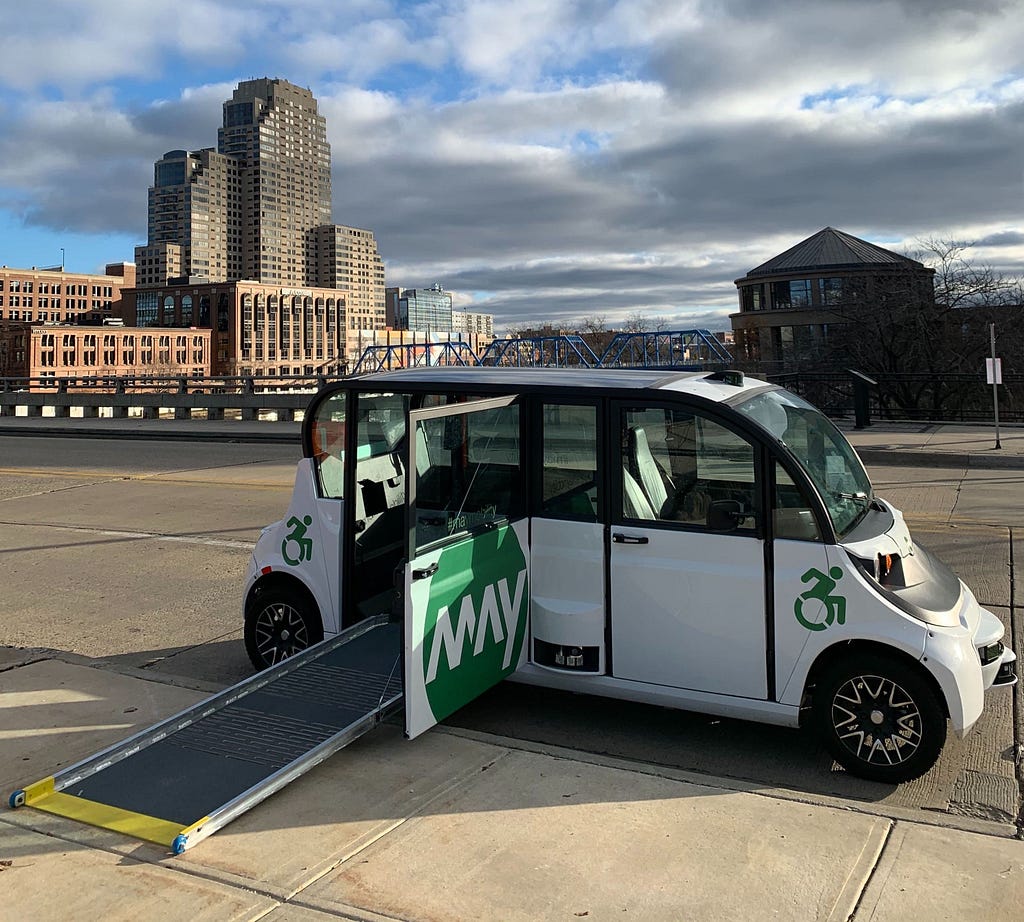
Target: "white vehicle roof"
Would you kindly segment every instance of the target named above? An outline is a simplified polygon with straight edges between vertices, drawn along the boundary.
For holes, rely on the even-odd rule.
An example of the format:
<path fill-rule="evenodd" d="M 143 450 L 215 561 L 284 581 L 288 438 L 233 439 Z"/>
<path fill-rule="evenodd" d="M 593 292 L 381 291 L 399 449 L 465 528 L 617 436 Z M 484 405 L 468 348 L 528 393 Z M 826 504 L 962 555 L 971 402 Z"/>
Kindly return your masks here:
<path fill-rule="evenodd" d="M 369 374 L 358 379 L 364 386 L 369 382 L 385 387 L 401 389 L 409 385 L 422 385 L 469 390 L 476 386 L 499 387 L 511 392 L 523 389 L 534 390 L 555 386 L 575 389 L 662 390 L 694 395 L 716 402 L 731 400 L 742 394 L 769 386 L 765 381 L 744 376 L 741 383 L 727 383 L 709 372 L 679 372 L 666 369 L 656 370 L 625 368 L 562 368 L 471 366 L 424 366 Z"/>

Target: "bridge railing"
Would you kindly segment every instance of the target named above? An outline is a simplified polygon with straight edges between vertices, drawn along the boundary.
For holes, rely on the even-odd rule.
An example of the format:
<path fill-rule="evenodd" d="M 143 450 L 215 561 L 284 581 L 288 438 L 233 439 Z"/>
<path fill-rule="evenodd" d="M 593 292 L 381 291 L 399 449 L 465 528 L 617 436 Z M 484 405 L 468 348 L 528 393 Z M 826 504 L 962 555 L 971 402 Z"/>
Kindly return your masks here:
<path fill-rule="evenodd" d="M 226 412 L 238 414 L 241 419 L 255 420 L 264 412 L 274 412 L 277 419 L 294 420 L 296 412 L 306 408 L 313 393 L 340 376 L 319 374 L 290 376 L 229 376 L 207 377 L 154 375 L 0 378 L 0 416 L 16 416 L 21 408 L 28 417 L 43 416 L 44 408 L 51 407 L 56 417 L 70 417 L 72 408 L 79 408 L 85 418 L 95 418 L 106 408 L 114 418 L 127 418 L 134 408 L 145 418 L 157 418 L 163 410 L 172 411 L 175 418 L 189 418 L 198 411 L 210 419 L 224 419 Z"/>

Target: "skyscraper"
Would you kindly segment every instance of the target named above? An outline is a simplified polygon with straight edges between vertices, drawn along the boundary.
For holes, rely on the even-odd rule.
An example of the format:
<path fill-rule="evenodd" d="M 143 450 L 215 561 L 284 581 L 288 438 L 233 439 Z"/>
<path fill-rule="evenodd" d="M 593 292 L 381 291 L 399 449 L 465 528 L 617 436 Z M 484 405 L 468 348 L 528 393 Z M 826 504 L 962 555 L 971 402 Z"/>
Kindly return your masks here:
<path fill-rule="evenodd" d="M 271 284 L 318 285 L 315 227 L 330 224 L 332 207 L 330 146 L 327 140 L 326 123 L 311 92 L 285 81 L 265 78 L 241 82 L 223 108 L 223 127 L 218 130 L 218 152 L 240 164 L 241 277 Z"/>
<path fill-rule="evenodd" d="M 331 157 L 325 121 L 311 92 L 280 79 L 261 78 L 241 82 L 223 106 L 223 126 L 218 129 L 218 149 L 168 151 L 154 166 L 154 184 L 149 190 L 148 244 L 136 249 L 140 288 L 161 286 L 178 277 L 218 281 L 250 280 L 272 285 L 344 288 L 368 305 L 361 325 L 383 324 L 383 266 L 371 231 L 332 225 Z M 358 255 L 358 272 L 350 255 Z"/>
<path fill-rule="evenodd" d="M 149 188 L 148 211 L 148 246 L 136 248 L 139 286 L 159 285 L 171 278 L 182 276 L 198 276 L 215 282 L 242 277 L 241 223 L 237 218 L 243 211 L 240 161 L 208 148 L 193 153 L 183 150 L 168 151 L 154 166 L 154 186 Z"/>

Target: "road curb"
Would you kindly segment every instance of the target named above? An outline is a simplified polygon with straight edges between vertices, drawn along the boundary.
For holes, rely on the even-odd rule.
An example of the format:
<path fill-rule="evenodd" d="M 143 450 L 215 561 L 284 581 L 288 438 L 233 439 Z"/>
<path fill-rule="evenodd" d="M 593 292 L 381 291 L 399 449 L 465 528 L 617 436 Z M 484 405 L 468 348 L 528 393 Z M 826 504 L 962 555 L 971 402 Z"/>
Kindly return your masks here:
<path fill-rule="evenodd" d="M 854 445 L 858 455 L 865 464 L 908 467 L 925 467 L 1002 470 L 1024 470 L 1024 456 L 1013 454 L 1000 455 L 988 453 L 936 452 L 917 449 L 885 449 L 859 448 Z"/>

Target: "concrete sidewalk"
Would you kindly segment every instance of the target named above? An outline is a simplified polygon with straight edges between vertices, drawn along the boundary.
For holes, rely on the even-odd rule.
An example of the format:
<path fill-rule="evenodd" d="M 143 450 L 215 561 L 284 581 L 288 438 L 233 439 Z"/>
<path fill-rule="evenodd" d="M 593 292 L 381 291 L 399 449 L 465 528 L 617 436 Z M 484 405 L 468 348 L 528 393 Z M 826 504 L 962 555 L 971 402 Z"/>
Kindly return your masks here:
<path fill-rule="evenodd" d="M 176 859 L 163 849 L 26 808 L 0 811 L 0 919 L 48 921 L 172 917 L 310 922 L 328 918 L 432 920 L 644 919 L 1009 920 L 1019 917 L 1024 898 L 1024 842 L 1005 837 L 1004 826 L 970 832 L 862 810 L 859 805 L 784 792 L 439 727 L 408 743 L 396 725 L 385 724 Z M 0 647 L 0 782 L 5 796 L 199 699 L 199 692 L 42 654 Z"/>
<path fill-rule="evenodd" d="M 864 429 L 855 429 L 850 421 L 839 421 L 838 425 L 866 464 L 920 465 L 942 467 L 1009 469 L 1024 469 L 1024 428 L 1000 427 L 999 448 L 996 448 L 995 426 L 975 424 L 878 422 Z"/>

